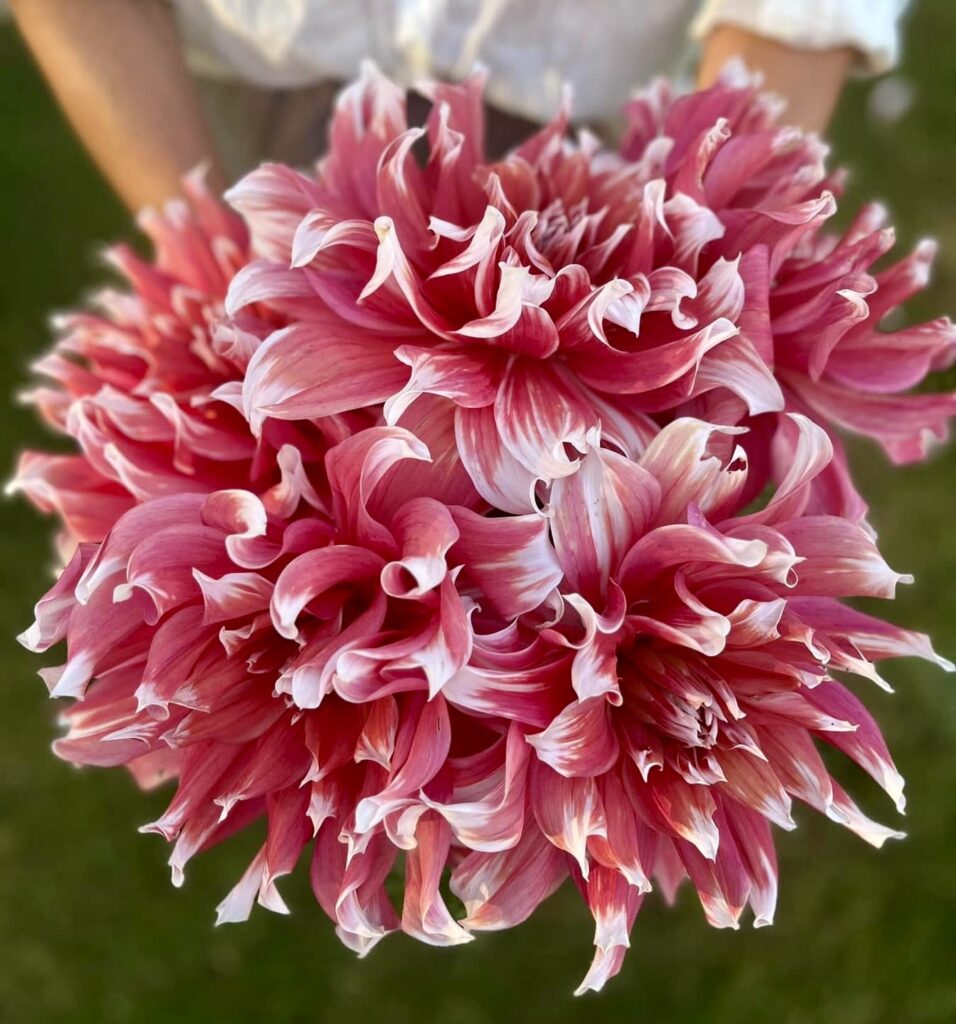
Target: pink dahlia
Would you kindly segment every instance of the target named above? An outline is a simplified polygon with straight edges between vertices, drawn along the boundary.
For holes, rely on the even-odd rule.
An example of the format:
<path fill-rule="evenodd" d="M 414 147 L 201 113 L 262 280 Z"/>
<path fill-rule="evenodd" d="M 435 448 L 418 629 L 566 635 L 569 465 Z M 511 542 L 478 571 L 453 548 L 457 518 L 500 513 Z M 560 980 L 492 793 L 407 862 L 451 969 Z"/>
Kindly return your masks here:
<path fill-rule="evenodd" d="M 78 456 L 26 455 L 16 485 L 61 516 L 77 549 L 22 640 L 38 652 L 66 640 L 67 662 L 41 672 L 53 696 L 75 698 L 56 752 L 77 764 L 126 765 L 144 787 L 175 777 L 178 789 L 153 830 L 175 843 L 170 862 L 177 885 L 190 857 L 263 818 L 267 839 L 219 909 L 219 921 L 244 920 L 255 901 L 284 912 L 276 882 L 309 853 L 314 893 L 345 943 L 362 954 L 393 929 L 442 946 L 521 922 L 570 875 L 595 918 L 595 959 L 579 990 L 596 989 L 619 970 L 639 905 L 655 883 L 667 898 L 688 877 L 712 925 L 734 927 L 748 905 L 757 925 L 771 922 L 777 885 L 772 826 L 791 829 L 794 797 L 878 845 L 898 833 L 867 819 L 825 768 L 816 743 L 833 745 L 871 774 L 902 810 L 902 781 L 871 715 L 836 675 L 850 672 L 882 685 L 875 663 L 902 654 L 938 660 L 926 638 L 846 607 L 844 597 L 892 597 L 900 578 L 880 556 L 831 427 L 875 435 L 897 462 L 919 457 L 954 412 L 953 396 L 899 395 L 956 352 L 948 320 L 887 334 L 879 322 L 925 279 L 928 249 L 873 276 L 868 270 L 891 240 L 868 209 L 841 240 L 822 231 L 835 206 L 818 141 L 775 126 L 773 106 L 751 85 L 732 81 L 676 101 L 662 85 L 630 105 L 631 129 L 620 154 L 603 150 L 589 134 L 569 141 L 567 112 L 499 162 L 483 157 L 481 80 L 425 87 L 435 103 L 425 129 L 407 128 L 404 94 L 371 68 L 338 101 L 327 154 L 312 177 L 275 164 L 260 168 L 231 191 L 240 221 L 190 181 L 192 204 L 145 221 L 158 247 L 155 265 L 120 255 L 133 290 L 101 299 L 102 315 L 75 315 L 41 371 L 55 382 L 33 396 L 49 421 L 78 440 Z M 403 871 L 401 907 L 390 900 L 386 879 Z"/>
<path fill-rule="evenodd" d="M 298 425 L 274 423 L 260 439 L 253 436 L 243 416 L 228 404 L 229 386 L 239 386 L 250 357 L 262 338 L 287 321 L 281 314 L 259 302 L 230 324 L 222 324 L 223 302 L 231 279 L 250 259 L 247 230 L 241 218 L 208 192 L 199 171 L 183 179 L 185 200 L 170 202 L 162 213 L 145 209 L 138 220 L 156 251 L 152 262 L 146 262 L 124 244 L 107 251 L 108 262 L 127 280 L 127 289 L 106 288 L 93 297 L 94 311 L 70 313 L 53 318 L 61 339 L 33 367 L 46 380 L 25 396 L 49 426 L 73 439 L 79 450 L 75 455 L 25 451 L 9 490 L 24 492 L 43 512 L 57 512 L 65 531 L 60 546 L 68 553 L 77 542 L 100 541 L 123 512 L 155 496 L 255 485 L 260 491 L 274 485 L 288 463 L 316 457 L 371 419 L 363 414 Z"/>
<path fill-rule="evenodd" d="M 239 489 L 152 498 L 121 516 L 100 545 L 81 544 L 51 592 L 36 607 L 36 622 L 21 640 L 38 652 L 66 639 L 68 661 L 41 672 L 53 695 L 80 699 L 64 716 L 68 735 L 56 743 L 57 754 L 79 764 L 128 765 L 143 786 L 178 776 L 178 790 L 163 817 L 145 828 L 176 842 L 170 862 L 177 885 L 191 856 L 262 816 L 269 822 L 266 843 L 219 911 L 220 921 L 245 918 L 255 898 L 272 909 L 284 909 L 273 882 L 293 868 L 306 844 L 312 846 L 314 892 L 348 944 L 362 953 L 399 923 L 382 886 L 400 851 L 405 853 L 406 892 L 400 927 L 424 941 L 444 944 L 469 938 L 444 906 L 438 885 L 456 834 L 442 810 L 461 765 L 472 765 L 473 786 L 457 808 L 469 849 L 503 849 L 519 841 L 523 816 L 523 777 L 509 786 L 510 798 L 521 803 L 506 820 L 494 818 L 499 773 L 507 756 L 528 760 L 530 749 L 508 723 L 460 714 L 441 692 L 469 661 L 473 643 L 472 619 L 480 596 L 483 614 L 511 624 L 546 601 L 561 577 L 544 517 L 487 517 L 417 494 L 418 473 L 396 474 L 404 462 L 429 458 L 423 443 L 405 430 L 384 427 L 366 429 L 331 449 L 326 458 L 329 500 L 323 500 L 302 475 L 289 477 L 263 498 Z M 280 491 L 282 515 L 270 512 Z"/>
<path fill-rule="evenodd" d="M 629 160 L 644 160 L 664 146 L 663 175 L 670 189 L 687 192 L 715 213 L 722 229 L 708 250 L 715 256 L 762 251 L 746 284 L 753 316 L 739 328 L 752 339 L 781 384 L 787 409 L 805 412 L 829 428 L 836 458 L 815 486 L 819 508 L 860 518 L 867 507 L 854 489 L 834 427 L 877 440 L 896 464 L 925 458 L 931 442 L 947 438 L 949 420 L 956 412 L 956 395 L 905 394 L 930 372 L 948 368 L 956 358 L 956 329 L 949 317 L 891 332 L 881 328 L 884 318 L 928 283 L 936 244 L 924 239 L 909 256 L 874 273 L 873 266 L 894 247 L 894 229 L 885 227 L 886 211 L 875 203 L 863 209 L 842 237 L 825 230 L 825 223 L 835 212 L 843 175 L 824 176 L 825 145 L 792 129 L 776 127 L 774 103 L 733 85 L 738 73 L 725 75 L 729 89 L 676 97 L 664 81 L 628 105 L 630 129 L 620 151 Z M 688 406 L 699 414 L 722 396 L 710 394 L 705 402 Z M 688 181 L 688 158 L 695 160 L 696 186 Z M 760 435 L 773 427 L 760 422 L 753 424 Z M 749 443 L 751 453 L 760 457 L 760 446 Z"/>
<path fill-rule="evenodd" d="M 689 875 L 711 924 L 733 927 L 748 903 L 758 925 L 771 922 L 777 882 L 770 825 L 792 829 L 791 798 L 798 798 L 878 845 L 896 833 L 867 819 L 824 768 L 814 740 L 833 744 L 871 773 L 902 809 L 902 782 L 871 716 L 831 672 L 848 671 L 879 682 L 873 662 L 897 654 L 935 658 L 926 639 L 841 606 L 843 596 L 891 597 L 897 581 L 862 526 L 838 517 L 804 515 L 813 482 L 832 454 L 824 431 L 799 416 L 785 422 L 797 461 L 763 511 L 738 514 L 747 489 L 747 462 L 735 429 L 680 418 L 660 432 L 636 461 L 590 439 L 577 472 L 554 484 L 551 515 L 488 516 L 417 493 L 414 463 L 429 456 L 421 441 L 402 428 L 368 428 L 331 449 L 326 457 L 327 501 L 300 475 L 282 482 L 282 515 L 247 490 L 153 498 L 123 515 L 100 545 L 83 544 L 46 598 L 23 642 L 39 652 L 65 638 L 69 660 L 42 673 L 53 695 L 81 698 L 63 717 L 69 729 L 55 750 L 76 764 L 128 765 L 143 786 L 178 777 L 178 789 L 161 819 L 145 827 L 175 843 L 170 862 L 177 885 L 189 858 L 260 818 L 267 820 L 267 841 L 219 909 L 219 921 L 244 920 L 254 901 L 284 912 L 275 884 L 310 847 L 313 889 L 344 941 L 361 954 L 396 927 L 434 945 L 465 942 L 474 931 L 516 925 L 571 874 L 596 918 L 596 958 L 581 988 L 597 988 L 620 967 L 635 914 L 655 878 L 667 896 Z M 406 884 L 400 915 L 388 899 L 384 882 L 401 856 Z M 441 892 L 445 871 L 467 914 L 456 922 Z"/>
<path fill-rule="evenodd" d="M 80 451 L 75 456 L 24 452 L 13 488 L 23 491 L 44 511 L 57 511 L 72 542 L 101 541 L 121 513 L 140 501 L 159 494 L 208 489 L 217 478 L 223 487 L 237 479 L 245 481 L 255 445 L 243 420 L 220 403 L 209 404 L 210 393 L 226 379 L 241 379 L 241 370 L 216 348 L 214 330 L 230 280 L 249 258 L 247 233 L 242 220 L 210 194 L 197 172 L 183 181 L 186 200 L 170 203 L 163 213 L 145 210 L 138 220 L 155 248 L 155 261 L 147 264 L 126 245 L 113 246 L 106 254 L 109 262 L 128 282 L 128 290 L 105 288 L 93 296 L 94 311 L 71 313 L 53 318 L 61 339 L 33 367 L 46 381 L 25 396 L 50 426 L 74 439 Z"/>
<path fill-rule="evenodd" d="M 297 302 L 301 317 L 257 349 L 243 383 L 243 408 L 255 430 L 267 418 L 299 420 L 386 402 L 386 419 L 394 423 L 419 395 L 431 394 L 454 408 L 458 453 L 480 494 L 496 508 L 521 514 L 535 507 L 534 486 L 573 473 L 588 431 L 600 426 L 606 440 L 632 455 L 673 415 L 687 414 L 730 425 L 747 424 L 753 494 L 785 472 L 790 455 L 772 444 L 782 410 L 803 412 L 820 422 L 877 438 L 896 462 L 919 458 L 932 438 L 944 438 L 956 396 L 899 394 L 956 359 L 956 330 L 947 318 L 892 333 L 879 329 L 884 316 L 926 283 L 933 247 L 923 242 L 912 256 L 874 276 L 868 271 L 893 243 L 879 208 L 866 208 L 842 239 L 823 230 L 835 210 L 840 175 L 826 176 L 824 147 L 816 138 L 776 124 L 777 108 L 754 84 L 729 73 L 715 88 L 675 98 L 663 82 L 629 105 L 630 130 L 619 153 L 606 151 L 587 132 L 568 140 L 568 110 L 498 163 L 484 158 L 481 75 L 458 86 L 426 85 L 434 104 L 425 128 L 407 127 L 403 91 L 370 68 L 342 95 L 333 118 L 329 150 L 313 177 L 268 164 L 241 181 L 228 196 L 246 218 L 260 256 L 233 280 L 226 306 L 234 313 L 261 299 Z M 866 508 L 851 485 L 841 448 L 831 467 L 814 485 L 819 510 L 861 518 Z"/>

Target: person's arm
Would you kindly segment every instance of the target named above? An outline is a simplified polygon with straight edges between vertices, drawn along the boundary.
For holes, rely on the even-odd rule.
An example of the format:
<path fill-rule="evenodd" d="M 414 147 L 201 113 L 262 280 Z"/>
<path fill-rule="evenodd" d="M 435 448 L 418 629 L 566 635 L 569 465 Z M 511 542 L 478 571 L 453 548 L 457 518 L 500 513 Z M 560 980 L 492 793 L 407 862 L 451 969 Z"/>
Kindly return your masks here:
<path fill-rule="evenodd" d="M 849 71 L 857 55 L 851 47 L 816 50 L 794 48 L 731 25 L 718 25 L 704 39 L 698 72 L 698 85 L 703 88 L 713 83 L 730 58 L 739 57 L 750 70 L 761 72 L 767 88 L 781 96 L 787 102 L 786 121 L 808 130 L 823 131 L 827 126 Z"/>
<path fill-rule="evenodd" d="M 170 6 L 163 0 L 12 0 L 11 7 L 20 31 L 69 121 L 112 186 L 131 210 L 159 204 L 178 193 L 182 175 L 202 161 L 207 161 L 209 185 L 218 191 L 226 185 L 201 111 L 195 89 L 183 59 L 177 29 Z"/>

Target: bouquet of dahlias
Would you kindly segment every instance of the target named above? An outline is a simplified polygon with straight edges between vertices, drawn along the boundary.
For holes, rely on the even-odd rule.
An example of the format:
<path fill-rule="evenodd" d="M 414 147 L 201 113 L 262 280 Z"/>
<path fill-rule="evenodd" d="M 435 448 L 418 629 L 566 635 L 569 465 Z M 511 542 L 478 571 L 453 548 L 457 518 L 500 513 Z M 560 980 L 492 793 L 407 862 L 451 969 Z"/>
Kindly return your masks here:
<path fill-rule="evenodd" d="M 826 171 L 821 142 L 776 124 L 777 106 L 735 73 L 707 91 L 677 97 L 661 82 L 628 105 L 629 130 L 619 152 L 570 131 L 568 110 L 497 163 L 483 155 L 482 78 L 423 87 L 432 107 L 424 128 L 407 126 L 404 93 L 370 66 L 338 99 L 327 153 L 312 176 L 266 164 L 233 187 L 224 206 L 191 176 L 183 200 L 140 220 L 156 247 L 152 264 L 119 247 L 111 255 L 129 287 L 99 293 L 92 310 L 59 318 L 59 342 L 35 367 L 45 381 L 29 395 L 47 422 L 76 441 L 76 454 L 25 453 L 13 486 L 60 520 L 64 567 L 22 641 L 36 652 L 66 641 L 66 663 L 40 672 L 54 697 L 73 697 L 56 753 L 78 765 L 126 765 L 144 788 L 175 778 L 177 791 L 160 819 L 143 827 L 169 839 L 175 885 L 191 857 L 263 818 L 266 841 L 218 909 L 219 922 L 245 920 L 255 902 L 284 913 L 277 882 L 307 856 L 315 895 L 343 942 L 362 955 L 394 929 L 440 946 L 520 923 L 570 876 L 595 919 L 595 958 L 578 991 L 600 988 L 620 967 L 642 899 L 658 884 L 667 900 L 689 878 L 711 925 L 733 928 L 748 907 L 756 926 L 772 922 L 776 891 L 773 826 L 792 830 L 794 797 L 877 845 L 900 834 L 867 818 L 825 767 L 817 744 L 835 747 L 869 773 L 902 811 L 904 784 L 867 709 L 836 676 L 849 672 L 883 686 L 876 663 L 898 655 L 938 659 L 927 638 L 846 606 L 844 597 L 892 598 L 901 577 L 880 556 L 836 430 L 872 436 L 896 463 L 920 459 L 956 410 L 956 395 L 903 393 L 956 358 L 956 331 L 947 319 L 888 333 L 880 322 L 928 279 L 931 245 L 873 272 L 894 241 L 878 207 L 866 207 L 842 236 L 826 231 L 842 178 Z M 403 873 L 401 906 L 388 897 L 385 880 Z"/>

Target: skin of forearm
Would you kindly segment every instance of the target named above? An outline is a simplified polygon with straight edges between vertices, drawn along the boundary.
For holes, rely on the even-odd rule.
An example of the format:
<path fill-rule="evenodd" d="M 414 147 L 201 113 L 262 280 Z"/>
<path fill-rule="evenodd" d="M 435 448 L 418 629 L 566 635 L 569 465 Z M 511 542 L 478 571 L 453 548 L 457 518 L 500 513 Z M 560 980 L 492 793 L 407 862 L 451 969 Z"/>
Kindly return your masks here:
<path fill-rule="evenodd" d="M 767 88 L 787 101 L 785 120 L 807 130 L 822 132 L 826 129 L 855 56 L 855 51 L 847 47 L 819 50 L 796 49 L 730 25 L 716 27 L 704 42 L 698 72 L 698 86 L 705 87 L 713 83 L 729 59 L 740 57 L 750 70 L 762 73 Z"/>
<path fill-rule="evenodd" d="M 206 160 L 210 186 L 220 190 L 225 184 L 193 83 L 185 64 L 172 11 L 164 0 L 13 0 L 11 7 L 22 36 L 66 116 L 107 179 L 131 210 L 160 204 L 178 193 L 181 175 Z"/>

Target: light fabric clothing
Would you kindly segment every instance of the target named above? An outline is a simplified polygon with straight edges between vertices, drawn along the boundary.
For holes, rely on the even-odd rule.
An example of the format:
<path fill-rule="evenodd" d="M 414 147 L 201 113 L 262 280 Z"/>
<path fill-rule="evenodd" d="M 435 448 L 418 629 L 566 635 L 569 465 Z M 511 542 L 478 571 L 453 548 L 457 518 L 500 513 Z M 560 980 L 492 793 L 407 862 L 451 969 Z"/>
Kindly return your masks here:
<path fill-rule="evenodd" d="M 793 47 L 815 50 L 846 46 L 854 49 L 861 55 L 855 71 L 866 74 L 878 74 L 888 71 L 898 63 L 900 52 L 900 24 L 909 0 L 707 0 L 692 24 L 691 33 L 695 39 L 701 40 L 718 24 L 731 24 Z"/>
<path fill-rule="evenodd" d="M 657 73 L 677 74 L 689 59 L 688 40 L 699 40 L 718 24 L 733 24 L 790 45 L 816 49 L 848 45 L 860 52 L 860 71 L 886 71 L 898 58 L 899 22 L 907 0 L 706 0 L 503 0 L 175 0 L 192 68 L 202 76 L 243 81 L 263 88 L 294 89 L 327 80 L 343 81 L 355 76 L 361 58 L 372 57 L 386 73 L 406 84 L 424 76 L 459 77 L 478 60 L 490 70 L 488 99 L 503 110 L 541 122 L 556 110 L 564 81 L 573 86 L 575 115 L 582 120 L 607 121 L 634 88 Z"/>

